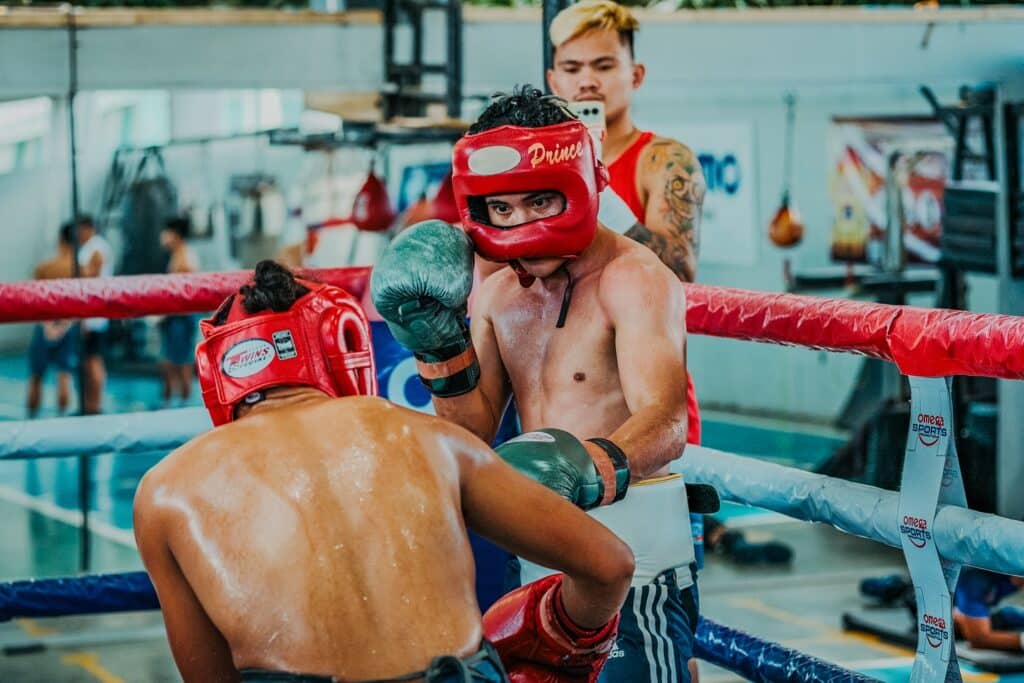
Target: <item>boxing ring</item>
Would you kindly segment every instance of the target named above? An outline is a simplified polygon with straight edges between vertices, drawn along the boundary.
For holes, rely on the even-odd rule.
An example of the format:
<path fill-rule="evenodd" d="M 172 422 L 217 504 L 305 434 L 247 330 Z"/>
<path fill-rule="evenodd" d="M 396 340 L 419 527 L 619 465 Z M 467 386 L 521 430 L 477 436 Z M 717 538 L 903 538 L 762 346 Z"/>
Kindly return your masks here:
<path fill-rule="evenodd" d="M 901 490 L 897 493 L 692 445 L 674 466 L 691 481 L 714 485 L 725 500 L 765 508 L 799 520 L 830 524 L 838 530 L 903 549 L 918 596 L 918 644 L 911 681 L 961 680 L 953 641 L 950 594 L 963 564 L 1008 574 L 1024 575 L 1024 523 L 967 509 L 954 440 L 949 384 L 954 374 L 1024 380 L 1024 318 L 906 307 L 685 284 L 688 300 L 687 323 L 690 333 L 864 355 L 893 362 L 911 383 L 911 418 Z M 22 322 L 97 316 L 122 318 L 212 310 L 249 278 L 249 272 L 142 276 L 0 284 L 0 322 Z M 188 409 L 0 423 L 0 460 L 88 456 L 104 453 L 139 454 L 171 450 L 211 427 L 205 409 Z M 144 572 L 0 583 L 0 620 L 158 609 L 155 593 Z M 696 651 L 700 658 L 754 681 L 867 681 L 871 678 L 703 618 L 698 627 Z M 346 288 L 362 300 L 367 290 L 369 268 L 305 271 L 304 275 Z M 382 394 L 395 396 L 395 389 L 416 378 L 411 357 L 381 361 L 376 347 Z M 375 323 L 375 335 L 386 327 Z"/>

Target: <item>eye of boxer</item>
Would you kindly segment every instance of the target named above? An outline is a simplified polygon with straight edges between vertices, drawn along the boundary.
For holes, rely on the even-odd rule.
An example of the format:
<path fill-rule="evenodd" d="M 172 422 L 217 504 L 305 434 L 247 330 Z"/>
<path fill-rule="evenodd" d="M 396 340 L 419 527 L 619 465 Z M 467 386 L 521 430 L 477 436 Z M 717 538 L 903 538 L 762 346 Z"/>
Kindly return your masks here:
<path fill-rule="evenodd" d="M 535 192 L 498 195 L 487 197 L 485 201 L 488 214 L 489 222 L 496 227 L 503 228 L 513 228 L 540 219 L 552 217 L 561 214 L 565 209 L 565 199 L 562 193 L 552 190 L 545 190 Z"/>

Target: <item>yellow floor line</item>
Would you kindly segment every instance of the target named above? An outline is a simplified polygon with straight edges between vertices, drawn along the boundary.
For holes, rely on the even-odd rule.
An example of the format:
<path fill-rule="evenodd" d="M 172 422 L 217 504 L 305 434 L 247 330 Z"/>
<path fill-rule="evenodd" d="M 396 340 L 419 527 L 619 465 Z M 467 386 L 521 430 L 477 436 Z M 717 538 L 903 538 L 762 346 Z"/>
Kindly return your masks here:
<path fill-rule="evenodd" d="M 915 650 L 908 648 L 883 642 L 878 636 L 871 634 L 853 631 L 843 633 L 847 638 L 897 656 L 906 656 L 912 658 L 916 655 Z"/>
<path fill-rule="evenodd" d="M 78 666 L 94 676 L 101 683 L 124 683 L 124 679 L 118 677 L 100 664 L 99 658 L 95 653 L 86 651 L 71 652 L 61 657 L 61 662 L 68 665 Z"/>
<path fill-rule="evenodd" d="M 785 641 L 785 646 L 796 649 L 803 649 L 808 646 L 820 644 L 830 644 L 843 643 L 845 640 L 845 634 L 826 633 L 816 636 L 787 639 Z"/>
<path fill-rule="evenodd" d="M 101 665 L 97 653 L 86 651 L 70 652 L 62 656 L 60 661 L 67 666 L 76 666 L 84 670 L 93 676 L 101 683 L 124 683 L 124 680 Z M 27 634 L 33 637 L 44 637 L 58 634 L 59 630 L 39 625 L 34 619 L 15 619 L 14 623 Z"/>
<path fill-rule="evenodd" d="M 42 626 L 32 619 L 25 618 L 14 620 L 18 627 L 22 629 L 27 634 L 34 637 L 41 637 L 55 635 L 59 632 L 55 629 Z"/>
<path fill-rule="evenodd" d="M 768 616 L 784 623 L 796 625 L 811 629 L 816 632 L 827 632 L 831 634 L 844 634 L 844 632 L 817 620 L 809 619 L 785 610 L 769 606 L 760 599 L 752 598 L 736 598 L 728 601 L 731 606 L 739 607 Z"/>
<path fill-rule="evenodd" d="M 812 638 L 788 640 L 785 645 L 792 647 L 799 642 L 810 643 L 837 640 L 853 640 L 870 647 L 895 656 L 913 659 L 915 651 L 909 648 L 891 645 L 882 641 L 878 636 L 852 631 L 845 631 L 831 627 L 816 620 L 805 618 L 782 609 L 769 606 L 759 599 L 751 598 L 736 598 L 728 601 L 730 605 L 747 609 L 789 624 L 793 624 L 820 631 L 821 635 Z M 965 672 L 961 671 L 964 683 L 996 683 L 1001 679 L 997 674 Z"/>
<path fill-rule="evenodd" d="M 751 598 L 737 598 L 729 601 L 731 605 L 744 608 L 778 620 L 784 623 L 797 625 L 843 639 L 851 639 L 878 650 L 892 655 L 913 657 L 913 651 L 881 642 L 877 637 L 866 634 L 845 631 L 835 628 L 816 620 L 805 618 L 785 610 L 769 606 L 759 599 Z"/>

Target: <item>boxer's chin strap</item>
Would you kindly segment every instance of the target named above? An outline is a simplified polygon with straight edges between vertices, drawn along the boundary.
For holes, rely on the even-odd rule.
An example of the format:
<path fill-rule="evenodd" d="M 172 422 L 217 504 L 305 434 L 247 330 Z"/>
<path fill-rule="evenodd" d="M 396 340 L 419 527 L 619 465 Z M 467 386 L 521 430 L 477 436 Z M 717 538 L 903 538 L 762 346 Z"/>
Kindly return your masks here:
<path fill-rule="evenodd" d="M 565 324 L 571 299 L 574 283 L 570 272 L 564 263 L 560 269 L 564 271 L 567 279 L 567 283 L 563 295 L 558 319 L 556 323 L 556 328 L 563 328 Z"/>
<path fill-rule="evenodd" d="M 262 390 L 258 390 L 248 394 L 237 404 L 236 404 L 232 414 L 232 419 L 237 419 L 237 410 L 242 405 L 252 406 L 265 400 L 266 398 L 266 392 Z"/>
<path fill-rule="evenodd" d="M 524 288 L 528 288 L 532 285 L 536 278 L 528 273 L 518 260 L 513 260 L 508 263 L 518 278 L 520 285 Z"/>
<path fill-rule="evenodd" d="M 574 282 L 566 262 L 561 265 L 559 269 L 565 272 L 567 280 L 566 288 L 564 291 L 558 318 L 556 324 L 556 328 L 563 328 L 565 324 L 570 304 Z M 517 276 L 522 287 L 527 288 L 531 286 L 536 278 L 528 273 L 522 266 L 518 260 L 513 260 L 508 263 Z"/>

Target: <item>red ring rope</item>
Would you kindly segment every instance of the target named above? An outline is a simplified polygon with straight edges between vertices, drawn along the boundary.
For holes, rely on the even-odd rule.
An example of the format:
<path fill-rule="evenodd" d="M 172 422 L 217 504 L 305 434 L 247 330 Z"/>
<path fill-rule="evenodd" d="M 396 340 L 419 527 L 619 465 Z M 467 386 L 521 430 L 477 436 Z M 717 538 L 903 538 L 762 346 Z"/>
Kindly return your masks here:
<path fill-rule="evenodd" d="M 894 362 L 903 373 L 924 376 L 975 375 L 1024 380 L 1024 321 L 1022 317 L 889 305 L 798 295 L 769 293 L 701 285 L 686 285 L 688 303 L 687 326 L 692 333 L 861 354 Z M 98 317 L 117 318 L 214 310 L 224 298 L 247 281 L 250 271 L 35 281 L 0 284 L 0 322 L 19 322 L 66 318 Z M 366 291 L 370 269 L 365 267 L 301 271 L 306 276 L 340 286 L 361 298 Z"/>

